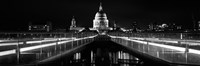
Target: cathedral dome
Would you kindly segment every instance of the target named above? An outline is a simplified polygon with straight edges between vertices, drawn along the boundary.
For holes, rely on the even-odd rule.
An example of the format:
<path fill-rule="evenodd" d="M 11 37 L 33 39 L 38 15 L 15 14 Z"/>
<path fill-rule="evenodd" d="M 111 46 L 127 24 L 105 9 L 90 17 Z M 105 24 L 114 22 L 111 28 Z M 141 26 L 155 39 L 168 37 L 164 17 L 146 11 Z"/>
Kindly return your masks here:
<path fill-rule="evenodd" d="M 100 11 L 96 13 L 95 17 L 99 17 L 101 18 L 104 17 L 102 18 L 108 17 L 105 15 L 107 14 L 102 11 Z"/>
<path fill-rule="evenodd" d="M 100 4 L 99 10 L 95 15 L 95 17 L 93 21 L 93 28 L 98 29 L 107 29 L 109 27 L 108 23 L 109 25 L 106 13 L 104 12 L 102 6 L 100 2 Z"/>
<path fill-rule="evenodd" d="M 100 2 L 99 12 L 98 10 L 97 14 L 96 12 L 95 19 L 107 19 L 106 13 L 104 12 L 102 6 Z"/>

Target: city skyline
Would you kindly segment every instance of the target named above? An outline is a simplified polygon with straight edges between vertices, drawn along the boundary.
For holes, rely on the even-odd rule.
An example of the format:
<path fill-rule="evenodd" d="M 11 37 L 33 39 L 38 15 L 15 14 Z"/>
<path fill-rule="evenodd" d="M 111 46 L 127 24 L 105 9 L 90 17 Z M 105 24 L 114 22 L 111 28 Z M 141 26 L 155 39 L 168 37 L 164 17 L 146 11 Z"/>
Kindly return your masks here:
<path fill-rule="evenodd" d="M 188 0 L 180 1 L 171 0 L 163 1 L 150 0 L 146 1 L 142 0 L 111 0 L 113 1 L 105 0 L 34 0 L 2 0 L 0 3 L 0 10 L 1 8 L 0 17 L 0 66 L 48 66 L 52 65 L 61 66 L 191 66 L 200 66 L 200 9 L 199 4 L 200 2 Z"/>
<path fill-rule="evenodd" d="M 91 27 L 96 11 L 98 11 L 99 1 L 76 1 L 59 1 L 53 0 L 55 1 L 5 1 L 3 5 L 8 5 L 2 8 L 4 9 L 3 14 L 4 15 L 1 15 L 2 22 L 0 31 L 1 30 L 14 30 L 18 29 L 23 30 L 27 30 L 28 22 L 39 23 L 45 24 L 47 21 L 51 21 L 53 25 L 54 28 L 61 28 L 65 29 L 71 25 L 71 22 L 72 16 L 75 16 L 77 22 L 77 26 L 86 27 Z M 137 24 L 143 27 L 147 27 L 148 24 L 153 23 L 172 23 L 181 24 L 184 26 L 182 27 L 190 28 L 193 26 L 192 21 L 192 13 L 194 13 L 195 19 L 197 22 L 199 19 L 199 9 L 197 5 L 196 1 L 102 1 L 104 9 L 104 10 L 107 14 L 110 23 L 116 22 L 119 26 L 123 27 L 128 26 L 132 26 L 130 25 L 133 21 L 139 23 Z M 188 25 L 187 27 L 184 25 Z"/>

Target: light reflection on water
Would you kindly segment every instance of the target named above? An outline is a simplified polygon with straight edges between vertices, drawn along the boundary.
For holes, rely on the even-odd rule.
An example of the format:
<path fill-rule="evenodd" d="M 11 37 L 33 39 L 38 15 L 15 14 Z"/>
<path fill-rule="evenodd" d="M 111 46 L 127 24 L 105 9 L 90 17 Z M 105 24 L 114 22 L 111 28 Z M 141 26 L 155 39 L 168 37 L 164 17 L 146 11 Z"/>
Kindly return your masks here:
<path fill-rule="evenodd" d="M 107 65 L 112 66 L 116 66 L 114 65 L 121 66 L 134 66 L 140 63 L 141 60 L 136 57 L 135 57 L 127 52 L 122 50 L 112 51 L 104 51 L 102 54 L 103 49 L 98 49 L 94 50 L 90 50 L 89 52 L 87 51 L 82 51 L 74 54 L 73 57 L 72 56 L 69 62 L 71 63 L 68 65 L 73 66 L 78 66 L 76 65 L 86 66 L 90 65 L 91 66 L 100 66 L 104 65 L 109 66 Z"/>

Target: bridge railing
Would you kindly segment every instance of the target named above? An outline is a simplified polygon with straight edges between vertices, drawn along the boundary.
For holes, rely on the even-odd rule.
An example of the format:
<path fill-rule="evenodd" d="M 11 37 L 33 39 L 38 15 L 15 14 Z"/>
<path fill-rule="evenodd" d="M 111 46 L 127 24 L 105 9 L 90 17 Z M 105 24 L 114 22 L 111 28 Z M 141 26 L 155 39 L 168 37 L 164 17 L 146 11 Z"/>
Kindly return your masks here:
<path fill-rule="evenodd" d="M 60 37 L 58 38 L 63 37 L 75 37 L 79 38 L 89 36 L 91 36 L 97 34 L 92 32 L 88 32 L 74 33 L 29 33 L 23 32 L 25 33 L 19 33 L 5 32 L 6 33 L 1 32 L 0 35 L 0 39 L 3 40 L 19 39 L 26 39 L 41 38 L 55 38 Z"/>
<path fill-rule="evenodd" d="M 92 37 L 96 35 L 96 33 L 88 32 L 83 32 L 81 33 L 0 33 L 0 65 L 7 65 L 11 64 L 12 65 L 19 64 L 19 65 L 23 64 L 27 64 L 43 60 L 50 57 L 60 54 L 61 54 L 64 52 L 69 51 L 75 48 L 93 41 L 93 39 Z"/>
<path fill-rule="evenodd" d="M 164 44 L 175 46 L 183 47 L 188 48 L 199 50 L 200 50 L 200 33 L 109 33 L 109 35 L 116 36 L 124 37 L 128 37 L 130 39 L 144 40 L 146 41 L 155 42 L 159 43 Z"/>
<path fill-rule="evenodd" d="M 200 33 L 125 33 L 111 32 L 113 33 L 109 33 L 109 35 L 119 36 L 132 37 L 149 38 L 162 38 L 177 39 L 192 40 L 200 40 Z"/>
<path fill-rule="evenodd" d="M 158 58 L 171 63 L 176 64 L 187 64 L 196 65 L 200 65 L 200 60 L 199 62 L 200 56 L 200 42 L 199 38 L 200 34 L 196 33 L 110 33 L 108 34 L 112 37 L 112 41 L 113 41 L 124 46 L 129 48 L 130 49 L 143 53 L 148 55 L 153 56 L 156 58 Z"/>

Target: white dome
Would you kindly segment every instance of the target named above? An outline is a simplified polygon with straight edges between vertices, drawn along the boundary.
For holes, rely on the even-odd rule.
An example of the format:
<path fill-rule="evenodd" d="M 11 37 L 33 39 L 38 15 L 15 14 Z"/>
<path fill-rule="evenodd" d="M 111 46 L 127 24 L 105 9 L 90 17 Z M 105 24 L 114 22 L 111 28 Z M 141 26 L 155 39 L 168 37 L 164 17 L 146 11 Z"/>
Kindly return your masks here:
<path fill-rule="evenodd" d="M 107 17 L 105 13 L 97 12 L 95 16 L 96 17 Z"/>

